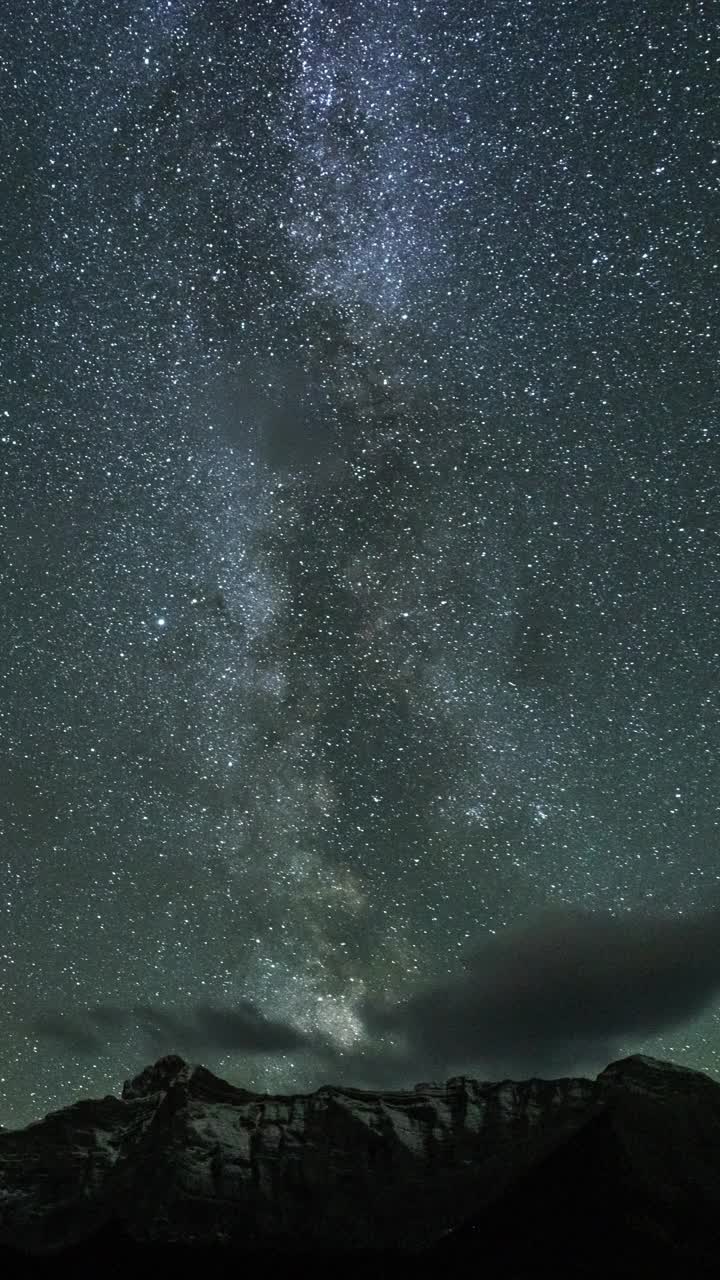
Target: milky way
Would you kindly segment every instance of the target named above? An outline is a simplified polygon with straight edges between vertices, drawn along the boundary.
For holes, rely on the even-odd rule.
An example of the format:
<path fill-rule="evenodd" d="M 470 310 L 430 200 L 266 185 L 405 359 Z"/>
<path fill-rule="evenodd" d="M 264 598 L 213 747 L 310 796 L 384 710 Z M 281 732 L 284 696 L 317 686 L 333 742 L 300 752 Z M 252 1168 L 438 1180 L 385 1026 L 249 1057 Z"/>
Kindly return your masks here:
<path fill-rule="evenodd" d="M 2 114 L 0 601 L 3 640 L 0 688 L 1 1121 L 19 1125 L 84 1093 L 105 1093 L 161 1051 L 191 1051 L 220 1073 L 254 1088 L 305 1088 L 317 1083 L 317 1064 L 296 1048 L 308 1036 L 351 1055 L 362 1042 L 364 1000 L 406 996 L 457 971 L 464 952 L 542 908 L 681 913 L 720 903 L 717 342 L 718 67 L 710 5 L 649 0 L 383 2 L 31 0 L 0 19 Z M 273 1026 L 250 1053 L 179 1035 L 187 1011 L 209 1006 Z M 671 1035 L 627 1043 L 720 1073 L 720 1027 L 713 1010 Z M 78 1019 L 96 1010 L 93 1036 L 82 1036 Z"/>

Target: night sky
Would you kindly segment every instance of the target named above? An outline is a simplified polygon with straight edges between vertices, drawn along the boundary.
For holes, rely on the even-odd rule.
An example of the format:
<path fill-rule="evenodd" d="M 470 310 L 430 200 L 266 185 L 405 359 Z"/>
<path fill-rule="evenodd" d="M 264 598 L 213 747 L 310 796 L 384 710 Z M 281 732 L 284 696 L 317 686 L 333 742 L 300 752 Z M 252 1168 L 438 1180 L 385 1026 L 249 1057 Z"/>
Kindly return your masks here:
<path fill-rule="evenodd" d="M 248 1087 L 280 1090 L 376 1078 L 360 1061 L 389 1052 L 392 1001 L 410 1000 L 407 1025 L 466 972 L 466 953 L 480 947 L 485 995 L 476 1043 L 431 1056 L 439 1073 L 601 1069 L 603 1052 L 642 1050 L 720 1074 L 719 940 L 643 943 L 652 915 L 684 920 L 720 904 L 718 290 L 719 65 L 715 6 L 694 0 L 164 0 L 23 0 L 0 14 L 0 315 L 0 1122 L 17 1126 L 86 1094 L 104 1095 L 161 1053 L 177 1051 Z M 615 923 L 624 948 L 618 972 L 646 970 L 634 1014 L 577 1036 L 562 986 L 570 971 L 582 986 L 593 955 L 612 951 Z M 495 975 L 511 967 L 510 1008 L 526 975 L 539 982 L 523 1046 L 502 1039 Z M 669 986 L 683 954 L 697 961 L 675 1008 L 641 1008 L 663 958 Z M 409 1049 L 396 1083 L 421 1077 L 427 1059 Z M 553 1052 L 535 1051 L 552 1021 Z"/>

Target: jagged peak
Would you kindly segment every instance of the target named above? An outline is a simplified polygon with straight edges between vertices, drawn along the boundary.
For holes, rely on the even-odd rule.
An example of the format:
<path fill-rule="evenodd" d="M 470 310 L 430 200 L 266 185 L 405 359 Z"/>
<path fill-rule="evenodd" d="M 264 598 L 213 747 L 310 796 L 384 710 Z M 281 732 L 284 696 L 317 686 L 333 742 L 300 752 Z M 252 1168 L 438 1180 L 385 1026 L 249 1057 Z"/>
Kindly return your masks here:
<path fill-rule="evenodd" d="M 711 1086 L 718 1083 L 706 1074 L 695 1069 L 642 1054 L 634 1054 L 609 1064 L 597 1077 L 599 1085 L 617 1083 L 630 1088 L 636 1087 L 655 1093 L 662 1091 L 664 1084 L 673 1089 L 684 1083 L 685 1087 L 697 1087 L 702 1084 Z"/>
<path fill-rule="evenodd" d="M 174 1085 L 189 1080 L 195 1068 L 187 1063 L 180 1056 L 171 1054 L 163 1057 L 146 1067 L 137 1075 L 123 1084 L 122 1100 L 133 1100 L 166 1091 Z"/>
<path fill-rule="evenodd" d="M 600 1086 L 618 1086 L 655 1093 L 663 1092 L 664 1088 L 697 1087 L 702 1083 L 711 1086 L 718 1083 L 704 1073 L 681 1065 L 642 1054 L 633 1054 L 611 1063 L 596 1077 Z M 224 1091 L 249 1097 L 247 1091 L 231 1086 L 205 1069 L 188 1063 L 178 1055 L 172 1054 L 161 1058 L 124 1083 L 122 1090 L 122 1100 L 129 1101 L 166 1092 L 175 1085 L 189 1082 L 194 1076 L 199 1083 L 200 1077 Z M 478 1086 L 478 1081 L 468 1076 L 455 1076 L 444 1082 L 434 1081 L 415 1084 L 412 1093 L 453 1092 Z M 369 1096 L 399 1091 L 377 1090 L 359 1090 L 336 1085 L 326 1085 L 315 1091 L 318 1095 L 329 1093 Z M 517 1081 L 494 1082 L 496 1087 Z"/>

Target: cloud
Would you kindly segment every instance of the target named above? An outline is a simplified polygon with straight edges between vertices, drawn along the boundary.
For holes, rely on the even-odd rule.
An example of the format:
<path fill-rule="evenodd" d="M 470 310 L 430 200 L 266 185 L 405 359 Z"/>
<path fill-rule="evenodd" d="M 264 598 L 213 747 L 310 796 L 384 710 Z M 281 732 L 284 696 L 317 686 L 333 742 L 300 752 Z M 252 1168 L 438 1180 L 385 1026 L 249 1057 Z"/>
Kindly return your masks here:
<path fill-rule="evenodd" d="M 32 1030 L 40 1037 L 70 1049 L 82 1056 L 93 1056 L 99 1052 L 102 1043 L 96 1031 L 88 1021 L 80 1016 L 65 1013 L 61 1011 L 48 1010 L 35 1015 L 31 1020 Z"/>
<path fill-rule="evenodd" d="M 720 911 L 672 918 L 631 914 L 618 917 L 572 909 L 554 909 L 521 926 L 509 929 L 475 949 L 468 957 L 463 973 L 425 987 L 404 1001 L 392 1005 L 369 999 L 364 1009 L 365 1022 L 373 1040 L 395 1043 L 395 1053 L 419 1070 L 441 1072 L 484 1068 L 498 1075 L 556 1071 L 577 1061 L 605 1063 L 627 1042 L 662 1032 L 699 1014 L 720 992 Z"/>
<path fill-rule="evenodd" d="M 242 1001 L 230 1008 L 199 1004 L 186 1011 L 161 1009 L 153 1005 L 137 1005 L 128 1010 L 100 1004 L 80 1013 L 42 1011 L 31 1020 L 37 1034 L 82 1055 L 93 1056 L 108 1052 L 109 1042 L 123 1033 L 137 1029 L 144 1035 L 151 1049 L 161 1055 L 172 1051 L 201 1056 L 206 1052 L 279 1053 L 304 1048 L 309 1042 L 304 1034 L 283 1021 L 268 1018 L 250 1001 Z"/>
<path fill-rule="evenodd" d="M 401 1002 L 367 998 L 360 1011 L 367 1035 L 352 1051 L 265 1015 L 249 1000 L 225 1008 L 204 1002 L 184 1011 L 139 1004 L 128 1010 L 100 1004 L 79 1015 L 48 1010 L 33 1019 L 35 1032 L 77 1053 L 92 1056 L 110 1053 L 109 1041 L 139 1030 L 156 1057 L 174 1051 L 197 1061 L 212 1053 L 266 1055 L 305 1052 L 307 1069 L 315 1067 L 324 1082 L 390 1087 L 462 1073 L 492 1078 L 555 1075 L 598 1069 L 645 1039 L 696 1017 L 720 992 L 720 911 L 669 918 L 635 913 L 618 916 L 566 908 L 554 909 L 489 939 L 468 954 L 463 970 L 449 978 L 426 985 Z"/>
<path fill-rule="evenodd" d="M 150 1006 L 137 1006 L 133 1011 L 141 1028 L 152 1038 L 156 1038 L 165 1050 L 172 1045 L 192 1052 L 213 1051 L 252 1053 L 278 1053 L 298 1049 L 308 1044 L 305 1035 L 285 1022 L 266 1017 L 250 1001 L 241 1001 L 231 1008 L 203 1004 L 195 1006 L 187 1015 L 162 1011 Z"/>

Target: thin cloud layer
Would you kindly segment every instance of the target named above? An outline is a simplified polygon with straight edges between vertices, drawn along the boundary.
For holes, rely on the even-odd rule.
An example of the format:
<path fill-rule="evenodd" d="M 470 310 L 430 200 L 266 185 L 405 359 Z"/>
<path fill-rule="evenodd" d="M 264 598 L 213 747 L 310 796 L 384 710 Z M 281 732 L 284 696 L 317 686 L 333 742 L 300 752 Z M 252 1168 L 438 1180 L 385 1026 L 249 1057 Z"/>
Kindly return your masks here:
<path fill-rule="evenodd" d="M 82 1055 L 95 1055 L 107 1053 L 111 1042 L 124 1032 L 135 1029 L 143 1033 L 152 1051 L 162 1054 L 172 1051 L 198 1056 L 211 1052 L 265 1054 L 286 1052 L 306 1045 L 306 1036 L 285 1022 L 268 1018 L 251 1002 L 243 1001 L 231 1009 L 202 1004 L 184 1012 L 162 1009 L 152 1005 L 137 1005 L 128 1010 L 106 1006 L 96 1006 L 82 1013 L 64 1013 L 57 1011 L 44 1011 L 32 1020 L 37 1034 Z"/>

